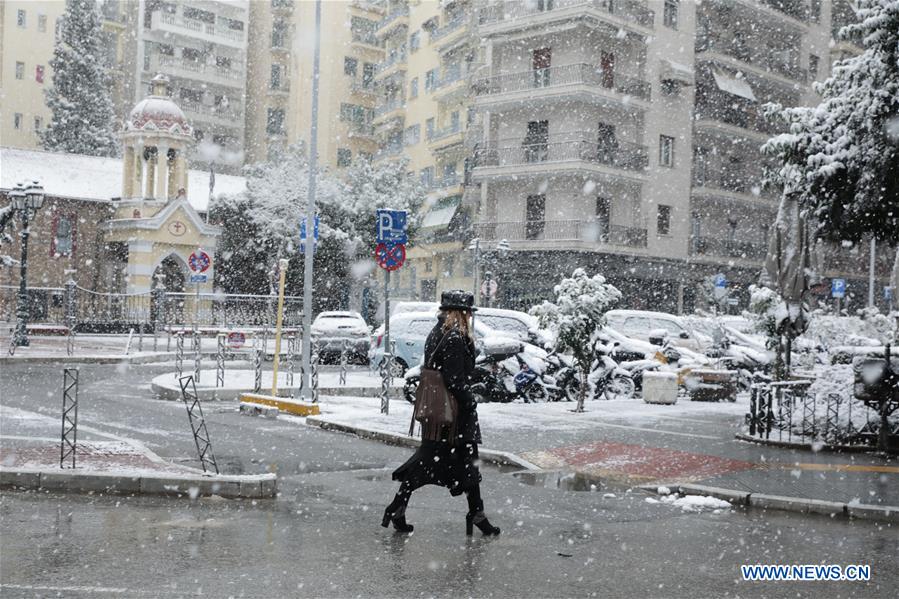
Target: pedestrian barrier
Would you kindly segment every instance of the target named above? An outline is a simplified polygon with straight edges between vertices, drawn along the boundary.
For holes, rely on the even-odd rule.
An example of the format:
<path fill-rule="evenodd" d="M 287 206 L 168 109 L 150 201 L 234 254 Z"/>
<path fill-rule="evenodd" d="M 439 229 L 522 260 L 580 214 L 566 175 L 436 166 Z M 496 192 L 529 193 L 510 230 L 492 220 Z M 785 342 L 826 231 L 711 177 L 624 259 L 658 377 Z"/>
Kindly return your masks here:
<path fill-rule="evenodd" d="M 183 400 L 187 409 L 189 421 L 203 471 L 207 472 L 209 466 L 219 475 L 219 469 L 217 465 L 200 403 L 197 395 L 195 381 L 193 377 L 189 375 L 179 379 L 180 386 Z"/>
<path fill-rule="evenodd" d="M 294 358 L 296 351 L 296 336 L 290 334 L 287 339 L 286 371 L 285 377 L 287 386 L 290 387 L 294 385 Z"/>
<path fill-rule="evenodd" d="M 260 391 L 262 383 L 262 376 L 263 354 L 261 349 L 258 348 L 254 350 L 254 392 L 257 393 Z"/>
<path fill-rule="evenodd" d="M 348 339 L 344 339 L 343 341 L 340 359 L 339 385 L 344 386 L 346 383 L 347 370 L 348 350 Z"/>
<path fill-rule="evenodd" d="M 192 338 L 192 343 L 194 351 L 194 382 L 200 382 L 201 359 L 202 357 L 201 351 L 200 336 L 198 331 L 194 330 Z"/>
<path fill-rule="evenodd" d="M 320 357 L 320 347 L 317 339 L 313 338 L 311 342 L 310 364 L 311 372 L 311 379 L 310 384 L 312 399 L 312 403 L 317 403 L 319 398 L 319 385 L 318 364 Z"/>
<path fill-rule="evenodd" d="M 179 331 L 175 333 L 176 341 L 176 378 L 180 379 L 183 372 L 184 344 L 183 333 Z"/>
<path fill-rule="evenodd" d="M 225 358 L 226 336 L 224 333 L 219 333 L 217 337 L 216 368 L 216 387 L 224 387 L 225 365 Z"/>
<path fill-rule="evenodd" d="M 75 368 L 65 368 L 63 372 L 62 428 L 61 433 L 60 458 L 60 468 L 65 468 L 66 459 L 71 457 L 71 466 L 73 470 L 76 466 L 78 394 L 79 370 Z"/>

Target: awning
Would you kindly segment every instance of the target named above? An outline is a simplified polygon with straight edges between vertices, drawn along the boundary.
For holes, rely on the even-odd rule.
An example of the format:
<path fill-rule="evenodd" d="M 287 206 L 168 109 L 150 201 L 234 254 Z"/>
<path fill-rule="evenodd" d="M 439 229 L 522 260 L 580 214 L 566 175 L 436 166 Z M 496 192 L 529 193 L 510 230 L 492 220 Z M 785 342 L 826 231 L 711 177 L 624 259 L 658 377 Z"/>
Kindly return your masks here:
<path fill-rule="evenodd" d="M 661 62 L 661 69 L 660 80 L 673 82 L 685 85 L 693 85 L 694 81 L 694 72 L 692 68 L 688 66 L 674 61 L 663 59 Z"/>
<path fill-rule="evenodd" d="M 750 85 L 745 79 L 739 79 L 723 72 L 717 69 L 712 69 L 712 73 L 719 89 L 726 92 L 749 100 L 755 102 L 756 98 Z"/>
<path fill-rule="evenodd" d="M 421 226 L 422 229 L 429 229 L 442 228 L 448 226 L 459 206 L 461 202 L 461 196 L 454 196 L 442 199 L 436 203 L 424 217 Z"/>

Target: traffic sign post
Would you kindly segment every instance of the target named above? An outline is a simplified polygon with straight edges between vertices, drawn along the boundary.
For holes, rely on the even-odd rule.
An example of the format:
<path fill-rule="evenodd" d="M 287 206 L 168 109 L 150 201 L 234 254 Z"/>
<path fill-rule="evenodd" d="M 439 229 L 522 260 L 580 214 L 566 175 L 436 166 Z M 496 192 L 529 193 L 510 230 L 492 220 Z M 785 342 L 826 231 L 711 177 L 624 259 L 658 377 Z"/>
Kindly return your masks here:
<path fill-rule="evenodd" d="M 307 220 L 304 216 L 300 222 L 300 253 L 305 253 L 305 249 L 307 236 L 306 229 Z M 313 226 L 313 236 L 312 251 L 314 255 L 317 248 L 317 243 L 319 239 L 319 228 L 320 220 L 318 215 L 315 214 Z"/>
<path fill-rule="evenodd" d="M 207 271 L 212 267 L 212 259 L 210 255 L 201 249 L 197 249 L 188 257 L 188 265 L 192 273 L 190 276 L 190 282 L 196 284 L 195 308 L 195 321 L 194 330 L 198 330 L 199 316 L 200 294 L 200 284 L 208 282 L 208 276 Z"/>
<path fill-rule="evenodd" d="M 836 299 L 836 309 L 838 315 L 841 310 L 841 300 L 845 297 L 846 287 L 846 280 L 841 278 L 835 278 L 831 280 L 831 296 Z"/>
<path fill-rule="evenodd" d="M 382 374 L 385 380 L 389 378 L 393 359 L 390 341 L 390 329 L 389 325 L 390 313 L 389 288 L 391 272 L 398 269 L 404 264 L 406 257 L 405 245 L 407 241 L 407 212 L 400 210 L 378 209 L 376 213 L 376 241 L 375 256 L 378 266 L 385 270 L 384 335 L 384 353 L 385 367 Z M 381 413 L 389 414 L 389 397 L 387 392 L 388 386 L 385 382 L 381 400 Z"/>

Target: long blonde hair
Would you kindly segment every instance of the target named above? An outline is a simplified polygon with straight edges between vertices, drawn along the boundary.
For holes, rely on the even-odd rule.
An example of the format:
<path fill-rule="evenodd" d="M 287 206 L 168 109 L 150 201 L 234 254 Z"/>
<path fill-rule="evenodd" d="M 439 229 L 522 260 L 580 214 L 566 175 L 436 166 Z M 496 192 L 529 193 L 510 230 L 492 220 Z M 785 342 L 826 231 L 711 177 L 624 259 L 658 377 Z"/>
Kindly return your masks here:
<path fill-rule="evenodd" d="M 466 311 L 454 309 L 443 310 L 445 317 L 443 328 L 444 332 L 448 332 L 453 329 L 460 331 L 465 337 L 471 338 L 472 334 L 470 324 L 470 314 Z"/>

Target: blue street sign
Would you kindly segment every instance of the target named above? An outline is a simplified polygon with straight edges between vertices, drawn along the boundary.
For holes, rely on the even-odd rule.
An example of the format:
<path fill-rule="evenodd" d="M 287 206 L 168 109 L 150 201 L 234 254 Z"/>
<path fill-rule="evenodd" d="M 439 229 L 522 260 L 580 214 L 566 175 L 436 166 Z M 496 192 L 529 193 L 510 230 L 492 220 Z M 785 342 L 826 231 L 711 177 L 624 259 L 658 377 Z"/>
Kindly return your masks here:
<path fill-rule="evenodd" d="M 204 274 L 191 274 L 189 280 L 190 283 L 206 283 L 208 280 L 208 275 Z"/>
<path fill-rule="evenodd" d="M 375 242 L 390 245 L 403 244 L 407 244 L 407 235 L 406 231 L 407 219 L 407 215 L 406 211 L 400 210 L 378 209 L 376 213 L 376 232 L 377 238 Z"/>
<path fill-rule="evenodd" d="M 720 273 L 714 276 L 714 287 L 721 288 L 726 287 L 727 282 L 725 274 Z"/>
<path fill-rule="evenodd" d="M 306 226 L 307 220 L 305 216 L 302 216 L 300 223 L 300 252 L 305 254 L 305 245 L 307 236 L 306 233 Z M 318 215 L 315 215 L 314 219 L 313 238 L 313 252 L 315 252 L 319 238 L 319 230 L 320 220 Z"/>
<path fill-rule="evenodd" d="M 833 278 L 831 285 L 831 294 L 833 298 L 841 298 L 845 297 L 846 283 L 845 279 L 839 278 Z"/>
<path fill-rule="evenodd" d="M 884 289 L 884 299 L 888 301 L 892 299 L 893 297 L 893 290 L 891 286 L 885 286 Z"/>

